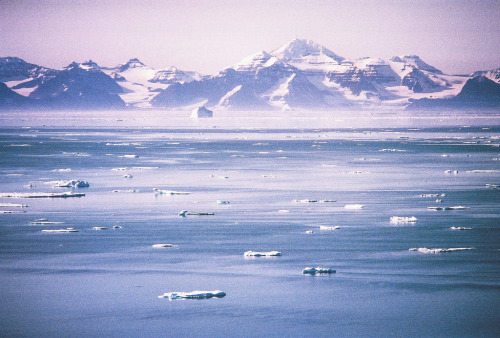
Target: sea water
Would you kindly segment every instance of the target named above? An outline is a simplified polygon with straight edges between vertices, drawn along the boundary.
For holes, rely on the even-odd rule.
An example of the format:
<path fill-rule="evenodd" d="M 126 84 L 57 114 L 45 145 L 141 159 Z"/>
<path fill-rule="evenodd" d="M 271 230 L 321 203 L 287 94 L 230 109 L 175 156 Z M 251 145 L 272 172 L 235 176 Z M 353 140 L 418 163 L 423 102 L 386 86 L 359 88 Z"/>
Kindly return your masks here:
<path fill-rule="evenodd" d="M 22 204 L 30 207 L 1 206 L 0 224 L 0 336 L 55 337 L 112 336 L 233 337 L 388 336 L 496 336 L 500 335 L 500 163 L 500 125 L 498 115 L 485 114 L 347 113 L 219 113 L 212 119 L 189 120 L 187 112 L 123 112 L 57 113 L 21 112 L 0 115 L 0 193 L 67 192 L 86 193 L 79 198 L 0 198 L 0 203 Z M 158 299 L 164 292 L 188 292 L 196 290 L 223 290 L 227 295 L 221 299 L 179 300 Z M 89 181 L 89 188 L 58 188 L 49 182 L 72 179 Z M 468 248 L 445 253 L 409 252 L 410 248 Z M 303 275 L 305 267 L 335 268 L 335 274 Z M 243 257 L 247 251 L 281 251 L 281 257 Z M 390 223 L 391 216 L 416 217 L 416 222 Z M 180 210 L 210 213 L 214 215 L 179 217 Z M 40 230 L 74 227 L 79 232 L 49 233 Z M 154 189 L 187 192 L 190 194 L 156 194 Z M 437 211 L 428 208 L 462 206 L 467 209 Z M 61 223 L 31 224 L 38 219 Z M 364 206 L 356 209 L 344 208 L 352 203 Z M 153 244 L 174 244 L 164 248 L 153 248 Z M 465 227 L 471 230 L 454 230 L 450 227 Z M 323 230 L 319 227 L 339 227 L 334 230 Z"/>

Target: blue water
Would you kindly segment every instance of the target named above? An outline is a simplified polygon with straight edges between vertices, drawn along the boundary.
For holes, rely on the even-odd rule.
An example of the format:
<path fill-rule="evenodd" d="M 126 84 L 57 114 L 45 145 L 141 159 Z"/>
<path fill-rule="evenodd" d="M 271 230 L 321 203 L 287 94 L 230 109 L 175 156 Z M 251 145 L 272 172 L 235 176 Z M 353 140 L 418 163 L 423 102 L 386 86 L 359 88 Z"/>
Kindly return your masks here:
<path fill-rule="evenodd" d="M 129 112 L 102 115 L 96 112 L 84 118 L 79 113 L 43 115 L 29 113 L 0 116 L 0 193 L 83 191 L 85 197 L 25 199 L 0 197 L 0 203 L 29 204 L 27 208 L 0 206 L 0 210 L 22 212 L 0 215 L 0 336 L 52 337 L 113 336 L 240 337 L 381 336 L 500 336 L 500 191 L 486 184 L 500 185 L 500 125 L 498 116 L 412 116 L 392 114 L 314 118 L 309 115 L 237 117 L 227 113 L 223 118 L 194 121 L 184 117 L 185 113 L 139 115 Z M 220 289 L 227 293 L 227 297 L 202 300 L 177 300 L 157 299 L 164 292 Z M 81 179 L 90 182 L 90 188 L 55 188 L 47 181 Z M 301 271 L 307 266 L 333 267 L 338 273 L 325 276 L 304 276 Z M 280 250 L 282 257 L 243 258 L 244 251 Z M 431 254 L 407 250 L 411 248 L 474 248 L 470 250 Z M 417 216 L 417 223 L 390 224 L 390 216 Z M 188 195 L 155 195 L 153 188 L 192 192 Z M 179 217 L 178 211 L 212 212 L 216 215 Z M 438 211 L 427 209 L 433 206 L 464 206 L 471 209 Z M 40 230 L 67 228 L 80 230 L 75 233 L 45 233 Z M 39 218 L 64 223 L 43 225 L 29 224 Z M 302 199 L 335 200 L 327 203 L 299 203 Z M 177 246 L 161 249 L 151 248 L 155 243 L 171 243 Z M 364 204 L 361 210 L 345 210 L 345 204 Z M 341 227 L 333 231 L 319 231 L 320 225 Z M 443 197 L 421 197 L 420 194 L 447 194 Z M 473 228 L 465 231 L 450 230 L 451 226 Z M 217 199 L 231 202 L 226 205 L 216 204 Z M 111 228 L 95 232 L 94 226 Z M 137 158 L 120 157 L 134 154 Z"/>

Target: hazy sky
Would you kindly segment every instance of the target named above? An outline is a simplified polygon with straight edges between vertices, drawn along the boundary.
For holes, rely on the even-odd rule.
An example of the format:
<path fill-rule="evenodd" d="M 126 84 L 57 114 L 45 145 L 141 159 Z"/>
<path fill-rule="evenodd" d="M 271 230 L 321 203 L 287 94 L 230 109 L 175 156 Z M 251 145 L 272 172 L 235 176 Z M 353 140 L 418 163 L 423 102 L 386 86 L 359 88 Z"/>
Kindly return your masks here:
<path fill-rule="evenodd" d="M 136 56 L 152 68 L 163 68 L 173 65 L 186 70 L 195 70 L 208 74 L 214 73 L 260 50 L 272 51 L 296 37 L 310 39 L 349 59 L 367 56 L 388 59 L 394 55 L 417 54 L 425 61 L 447 73 L 469 73 L 473 71 L 500 67 L 500 0 L 433 0 L 377 0 L 303 0 L 210 0 L 159 1 L 119 0 L 90 0 L 86 1 L 56 0 L 0 0 L 0 56 L 18 56 L 29 62 L 60 69 L 73 61 L 81 62 L 91 59 L 103 66 L 114 66 Z"/>

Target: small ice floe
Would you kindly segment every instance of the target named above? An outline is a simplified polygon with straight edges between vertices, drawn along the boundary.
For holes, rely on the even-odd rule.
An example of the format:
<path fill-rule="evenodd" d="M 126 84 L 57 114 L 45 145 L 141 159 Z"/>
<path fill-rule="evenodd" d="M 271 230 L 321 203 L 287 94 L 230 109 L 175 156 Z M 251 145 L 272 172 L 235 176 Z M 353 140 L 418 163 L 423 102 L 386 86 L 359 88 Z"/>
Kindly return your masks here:
<path fill-rule="evenodd" d="M 269 174 L 267 175 L 262 175 L 259 177 L 264 178 L 275 178 L 278 176 Z"/>
<path fill-rule="evenodd" d="M 57 169 L 51 170 L 54 172 L 70 172 L 73 170 L 70 168 L 63 168 L 61 169 Z"/>
<path fill-rule="evenodd" d="M 118 168 L 113 168 L 110 170 L 117 171 L 125 171 L 129 169 L 125 167 L 120 167 Z"/>
<path fill-rule="evenodd" d="M 496 184 L 486 184 L 487 187 L 494 189 L 499 189 L 500 187 L 500 185 Z"/>
<path fill-rule="evenodd" d="M 42 232 L 55 233 L 64 233 L 73 232 L 77 232 L 79 231 L 73 228 L 66 228 L 64 229 L 45 229 L 41 230 Z"/>
<path fill-rule="evenodd" d="M 290 211 L 286 209 L 281 209 L 277 211 L 279 212 L 277 213 L 289 213 Z"/>
<path fill-rule="evenodd" d="M 123 227 L 119 225 L 115 225 L 114 224 L 113 229 L 120 229 Z"/>
<path fill-rule="evenodd" d="M 220 205 L 227 205 L 231 203 L 229 201 L 221 200 L 217 200 L 216 203 Z"/>
<path fill-rule="evenodd" d="M 442 194 L 421 194 L 420 197 L 446 197 L 446 194 L 444 193 L 440 193 Z"/>
<path fill-rule="evenodd" d="M 458 173 L 458 171 L 456 170 L 445 170 L 444 173 L 446 174 L 450 174 L 457 175 Z"/>
<path fill-rule="evenodd" d="M 210 216 L 215 214 L 212 212 L 189 212 L 186 210 L 181 210 L 178 215 L 182 217 L 189 216 Z"/>
<path fill-rule="evenodd" d="M 453 226 L 449 228 L 452 230 L 472 230 L 472 227 L 455 227 Z"/>
<path fill-rule="evenodd" d="M 444 201 L 441 199 L 436 199 L 435 202 L 437 203 L 441 203 Z"/>
<path fill-rule="evenodd" d="M 344 206 L 344 209 L 353 210 L 359 210 L 365 207 L 363 206 L 365 205 L 359 204 L 348 204 Z"/>
<path fill-rule="evenodd" d="M 15 210 L 17 211 L 11 210 L 0 210 L 0 214 L 11 214 L 20 213 L 24 213 L 27 211 L 19 210 Z"/>
<path fill-rule="evenodd" d="M 329 268 L 315 267 L 317 268 L 311 267 L 307 267 L 301 272 L 304 274 L 314 275 L 319 274 L 329 274 L 336 273 L 336 270 Z"/>
<path fill-rule="evenodd" d="M 45 218 L 41 218 L 43 219 L 38 219 L 34 221 L 30 222 L 30 224 L 35 225 L 42 225 L 57 224 L 61 224 L 65 222 L 59 222 L 49 221 Z"/>
<path fill-rule="evenodd" d="M 18 204 L 12 203 L 0 203 L 0 207 L 18 207 L 22 208 L 29 207 L 29 205 Z"/>
<path fill-rule="evenodd" d="M 122 155 L 118 157 L 127 158 L 138 158 L 139 156 L 135 154 L 125 154 L 127 155 Z"/>
<path fill-rule="evenodd" d="M 116 193 L 120 192 L 131 193 L 136 193 L 141 191 L 137 189 L 132 189 L 126 190 L 114 189 L 116 190 L 112 190 L 112 192 Z"/>
<path fill-rule="evenodd" d="M 393 149 L 382 149 L 378 151 L 382 152 L 405 152 L 406 150 L 391 148 Z"/>
<path fill-rule="evenodd" d="M 442 154 L 441 157 L 450 157 L 451 155 L 446 154 Z"/>
<path fill-rule="evenodd" d="M 160 243 L 162 244 L 155 244 L 151 246 L 154 248 L 167 248 L 177 246 L 173 244 L 164 243 Z"/>
<path fill-rule="evenodd" d="M 452 206 L 450 207 L 427 207 L 427 209 L 439 211 L 450 210 L 465 210 L 470 209 L 470 207 L 458 206 Z"/>
<path fill-rule="evenodd" d="M 218 298 L 222 298 L 226 296 L 226 293 L 220 290 L 215 290 L 211 291 L 203 291 L 181 292 L 171 292 L 165 293 L 157 297 L 161 299 L 164 298 L 168 298 L 169 300 L 178 299 L 201 299 Z"/>
<path fill-rule="evenodd" d="M 332 230 L 336 230 L 340 228 L 340 226 L 320 226 L 320 228 L 318 229 L 323 230 L 327 230 L 331 231 Z"/>
<path fill-rule="evenodd" d="M 48 182 L 54 186 L 59 187 L 67 187 L 76 188 L 89 187 L 89 183 L 87 181 L 77 180 L 69 180 L 65 181 L 64 180 L 60 181 L 56 181 Z"/>
<path fill-rule="evenodd" d="M 500 170 L 467 170 L 469 171 L 465 171 L 468 173 L 500 173 Z"/>
<path fill-rule="evenodd" d="M 103 230 L 107 230 L 110 228 L 106 227 L 102 227 L 96 226 L 97 227 L 93 227 L 92 230 L 98 230 L 96 231 Z"/>
<path fill-rule="evenodd" d="M 474 250 L 476 248 L 471 247 L 469 248 L 431 248 L 433 249 L 425 248 L 410 248 L 409 251 L 415 251 L 423 253 L 434 253 L 432 254 L 439 253 L 446 253 L 458 251 L 470 250 Z"/>
<path fill-rule="evenodd" d="M 133 178 L 133 175 L 129 174 L 124 174 L 126 175 L 122 175 L 122 178 Z"/>
<path fill-rule="evenodd" d="M 244 253 L 244 257 L 254 257 L 271 256 L 281 256 L 281 252 L 279 251 L 258 252 L 253 251 L 248 251 Z"/>
<path fill-rule="evenodd" d="M 192 193 L 190 192 L 177 191 L 169 190 L 163 190 L 155 188 L 153 188 L 153 191 L 155 191 L 155 194 L 173 195 L 188 195 Z"/>
<path fill-rule="evenodd" d="M 307 234 L 311 234 L 315 232 L 312 230 L 308 230 L 304 232 Z"/>
<path fill-rule="evenodd" d="M 17 198 L 61 198 L 78 197 L 82 197 L 86 195 L 83 193 L 64 192 L 60 193 L 47 193 L 39 192 L 37 193 L 4 193 L 0 194 L 0 197 Z"/>
<path fill-rule="evenodd" d="M 230 177 L 222 175 L 216 175 L 212 174 L 209 176 L 213 178 L 223 179 L 227 179 Z"/>
<path fill-rule="evenodd" d="M 399 223 L 410 223 L 417 222 L 418 219 L 417 218 L 413 216 L 409 217 L 403 216 L 394 216 L 390 217 L 390 223 L 396 224 Z"/>
<path fill-rule="evenodd" d="M 298 203 L 331 203 L 336 202 L 336 200 L 322 199 L 324 200 L 312 199 L 294 199 L 293 202 Z"/>

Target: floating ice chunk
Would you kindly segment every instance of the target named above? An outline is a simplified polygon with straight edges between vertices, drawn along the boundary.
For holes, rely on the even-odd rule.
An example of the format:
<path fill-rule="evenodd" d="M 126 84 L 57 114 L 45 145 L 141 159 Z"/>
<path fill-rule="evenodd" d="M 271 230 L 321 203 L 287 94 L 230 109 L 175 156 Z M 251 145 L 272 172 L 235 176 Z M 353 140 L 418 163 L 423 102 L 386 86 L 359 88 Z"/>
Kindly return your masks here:
<path fill-rule="evenodd" d="M 0 214 L 9 214 L 20 213 L 24 213 L 27 211 L 19 210 L 14 211 L 12 210 L 0 210 Z"/>
<path fill-rule="evenodd" d="M 286 209 L 281 209 L 277 211 L 280 213 L 289 213 L 290 211 Z"/>
<path fill-rule="evenodd" d="M 472 230 L 472 227 L 455 227 L 453 226 L 449 228 L 452 230 Z"/>
<path fill-rule="evenodd" d="M 413 216 L 409 217 L 401 216 L 394 216 L 390 217 L 390 223 L 406 223 L 417 222 L 418 219 L 417 218 Z"/>
<path fill-rule="evenodd" d="M 215 178 L 222 179 L 226 179 L 230 178 L 228 176 L 218 175 L 211 174 L 210 177 Z"/>
<path fill-rule="evenodd" d="M 314 233 L 314 231 L 312 230 L 308 230 L 306 231 L 305 232 L 305 233 L 310 234 Z"/>
<path fill-rule="evenodd" d="M 394 149 L 384 149 L 378 150 L 381 152 L 404 152 L 407 150 L 396 149 L 392 148 Z"/>
<path fill-rule="evenodd" d="M 73 232 L 77 232 L 79 231 L 73 228 L 67 228 L 65 229 L 47 229 L 41 230 L 42 232 L 57 233 L 64 233 Z"/>
<path fill-rule="evenodd" d="M 446 194 L 444 193 L 440 193 L 442 194 L 421 194 L 420 197 L 446 197 Z"/>
<path fill-rule="evenodd" d="M 359 204 L 348 204 L 344 206 L 344 209 L 353 210 L 359 210 L 365 207 L 363 206 L 365 205 Z"/>
<path fill-rule="evenodd" d="M 441 199 L 436 199 L 435 201 L 436 203 L 440 203 L 444 201 Z"/>
<path fill-rule="evenodd" d="M 153 191 L 155 191 L 155 194 L 173 195 L 188 195 L 192 193 L 190 192 L 177 191 L 169 190 L 162 190 L 155 188 L 153 188 Z"/>
<path fill-rule="evenodd" d="M 298 203 L 316 203 L 319 201 L 315 199 L 294 199 L 293 202 Z"/>
<path fill-rule="evenodd" d="M 70 168 L 65 168 L 63 169 L 57 169 L 51 170 L 54 172 L 69 172 L 73 170 Z"/>
<path fill-rule="evenodd" d="M 500 170 L 467 170 L 469 171 L 465 171 L 468 173 L 500 173 Z"/>
<path fill-rule="evenodd" d="M 409 251 L 415 251 L 423 253 L 434 253 L 432 254 L 439 253 L 447 253 L 457 251 L 472 250 L 476 249 L 472 247 L 469 248 L 431 248 L 433 249 L 425 248 L 410 248 Z"/>
<path fill-rule="evenodd" d="M 220 200 L 215 201 L 218 203 L 216 204 L 225 205 L 230 204 L 230 202 L 228 201 Z"/>
<path fill-rule="evenodd" d="M 176 299 L 201 299 L 218 298 L 222 298 L 226 296 L 226 293 L 220 290 L 214 290 L 212 291 L 203 291 L 181 292 L 171 292 L 165 293 L 162 295 L 158 296 L 158 298 L 167 298 L 171 300 Z"/>
<path fill-rule="evenodd" d="M 458 171 L 456 170 L 445 170 L 444 173 L 447 174 L 452 174 L 457 175 L 458 173 Z"/>
<path fill-rule="evenodd" d="M 202 107 L 198 107 L 192 110 L 190 117 L 193 118 L 209 118 L 213 117 L 213 111 L 212 111 L 208 109 L 204 106 L 200 106 Z"/>
<path fill-rule="evenodd" d="M 114 224 L 113 229 L 119 229 L 123 227 L 119 225 L 115 225 Z"/>
<path fill-rule="evenodd" d="M 106 227 L 101 227 L 95 226 L 97 227 L 93 227 L 92 230 L 106 230 L 110 228 Z"/>
<path fill-rule="evenodd" d="M 124 174 L 126 175 L 122 175 L 122 178 L 133 178 L 133 175 L 129 174 Z"/>
<path fill-rule="evenodd" d="M 125 167 L 120 167 L 118 168 L 113 168 L 110 170 L 117 171 L 124 171 L 129 169 Z"/>
<path fill-rule="evenodd" d="M 49 193 L 39 192 L 37 193 L 6 193 L 0 194 L 0 197 L 19 198 L 61 198 L 78 197 L 82 197 L 86 195 L 83 193 L 64 192 L 60 193 Z"/>
<path fill-rule="evenodd" d="M 155 244 L 151 246 L 154 248 L 166 248 L 175 246 L 177 245 L 171 244 L 167 244 L 163 243 L 161 244 Z"/>
<path fill-rule="evenodd" d="M 32 222 L 30 222 L 30 224 L 35 225 L 40 225 L 57 224 L 61 224 L 65 222 L 59 222 L 49 221 L 46 219 L 42 219 L 40 220 L 36 220 Z"/>
<path fill-rule="evenodd" d="M 66 181 L 62 180 L 64 181 L 56 181 L 48 182 L 57 187 L 71 187 L 76 188 L 89 187 L 89 183 L 87 181 L 77 180 L 70 180 Z"/>
<path fill-rule="evenodd" d="M 178 215 L 182 217 L 194 215 L 195 216 L 203 216 L 214 215 L 214 213 L 212 212 L 189 212 L 186 210 L 181 210 Z"/>
<path fill-rule="evenodd" d="M 336 230 L 340 228 L 340 226 L 320 226 L 320 230 Z"/>
<path fill-rule="evenodd" d="M 264 178 L 275 178 L 278 176 L 269 174 L 267 175 L 262 175 L 259 177 Z"/>
<path fill-rule="evenodd" d="M 281 252 L 279 251 L 258 252 L 256 252 L 252 251 L 248 251 L 244 253 L 244 257 L 253 257 L 270 256 L 281 256 Z"/>
<path fill-rule="evenodd" d="M 470 207 L 458 206 L 453 206 L 451 207 L 427 207 L 427 209 L 439 211 L 448 210 L 463 210 L 470 209 Z"/>
<path fill-rule="evenodd" d="M 139 156 L 135 154 L 125 154 L 127 155 L 122 155 L 118 157 L 127 158 L 138 158 Z"/>
<path fill-rule="evenodd" d="M 136 189 L 123 190 L 117 189 L 116 190 L 112 190 L 112 192 L 116 193 L 118 192 L 133 193 L 140 192 L 140 190 Z"/>
<path fill-rule="evenodd" d="M 317 268 L 311 267 L 307 267 L 301 272 L 304 274 L 308 274 L 312 275 L 319 274 L 327 274 L 336 273 L 336 270 L 330 268 L 326 268 L 316 267 Z"/>
<path fill-rule="evenodd" d="M 29 207 L 29 205 L 18 204 L 10 203 L 0 203 L 0 207 L 20 207 L 22 208 Z"/>
<path fill-rule="evenodd" d="M 500 185 L 496 184 L 486 184 L 487 187 L 495 189 L 499 189 L 500 187 Z"/>

